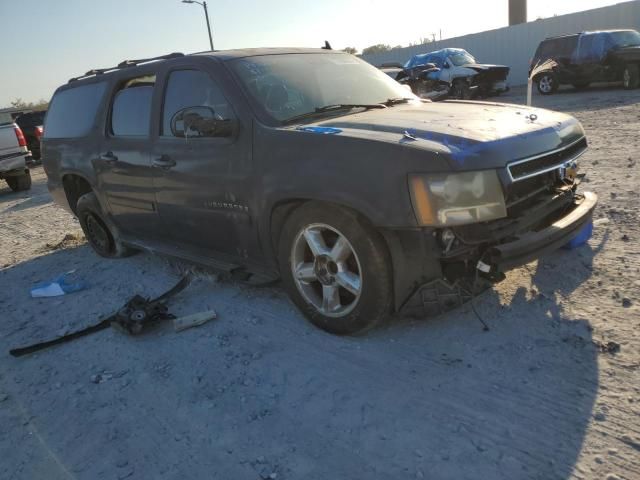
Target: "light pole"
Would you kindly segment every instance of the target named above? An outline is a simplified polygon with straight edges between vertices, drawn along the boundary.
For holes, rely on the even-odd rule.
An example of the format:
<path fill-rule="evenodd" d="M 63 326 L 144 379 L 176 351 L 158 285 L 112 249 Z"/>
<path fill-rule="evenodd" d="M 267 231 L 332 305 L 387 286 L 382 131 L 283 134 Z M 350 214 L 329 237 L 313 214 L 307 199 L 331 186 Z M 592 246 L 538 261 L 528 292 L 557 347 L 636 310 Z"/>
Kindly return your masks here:
<path fill-rule="evenodd" d="M 197 4 L 201 5 L 204 9 L 206 21 L 210 44 L 211 49 L 213 52 L 214 48 L 210 24 L 207 7 L 206 1 L 201 2 L 194 0 L 182 0 L 182 3 L 191 4 Z"/>

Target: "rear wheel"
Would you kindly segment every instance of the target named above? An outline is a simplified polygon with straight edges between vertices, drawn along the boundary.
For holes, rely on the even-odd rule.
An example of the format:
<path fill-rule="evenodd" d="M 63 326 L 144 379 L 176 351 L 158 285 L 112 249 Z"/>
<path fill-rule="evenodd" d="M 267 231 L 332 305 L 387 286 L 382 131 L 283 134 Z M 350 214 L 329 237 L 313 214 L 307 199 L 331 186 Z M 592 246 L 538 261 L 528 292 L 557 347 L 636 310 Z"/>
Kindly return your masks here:
<path fill-rule="evenodd" d="M 544 73 L 539 76 L 536 81 L 537 83 L 537 88 L 540 94 L 545 95 L 550 95 L 554 93 L 558 90 L 559 86 L 556 76 L 552 73 Z"/>
<path fill-rule="evenodd" d="M 32 181 L 31 176 L 29 171 L 27 170 L 24 174 L 16 176 L 10 176 L 5 179 L 9 187 L 14 191 L 23 191 L 31 189 Z"/>
<path fill-rule="evenodd" d="M 313 202 L 304 205 L 292 213 L 284 226 L 279 245 L 279 264 L 284 285 L 290 297 L 314 325 L 328 332 L 336 334 L 351 334 L 360 333 L 378 324 L 390 313 L 392 305 L 392 274 L 386 246 L 380 235 L 365 220 L 352 211 L 335 206 Z"/>
<path fill-rule="evenodd" d="M 93 249 L 101 256 L 108 258 L 126 257 L 136 252 L 135 251 L 122 245 L 117 236 L 113 233 L 114 229 L 109 227 L 109 223 L 105 218 L 95 193 L 91 192 L 81 196 L 78 200 L 76 208 L 76 213 L 80 224 L 87 240 Z"/>
<path fill-rule="evenodd" d="M 640 67 L 635 64 L 627 64 L 623 72 L 623 84 L 625 89 L 634 89 L 640 87 Z"/>

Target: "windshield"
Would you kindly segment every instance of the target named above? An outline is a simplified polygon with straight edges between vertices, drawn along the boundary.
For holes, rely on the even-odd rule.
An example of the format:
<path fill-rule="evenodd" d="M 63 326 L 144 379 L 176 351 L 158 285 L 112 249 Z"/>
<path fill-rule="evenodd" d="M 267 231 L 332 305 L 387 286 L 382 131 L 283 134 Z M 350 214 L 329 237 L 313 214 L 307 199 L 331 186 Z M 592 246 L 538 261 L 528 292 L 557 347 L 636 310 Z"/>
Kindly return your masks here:
<path fill-rule="evenodd" d="M 640 46 L 640 34 L 636 31 L 621 31 L 619 32 L 613 32 L 610 34 L 615 46 L 623 47 L 626 46 Z"/>
<path fill-rule="evenodd" d="M 469 64 L 475 64 L 476 62 L 475 58 L 466 51 L 460 51 L 462 52 L 457 52 L 449 55 L 449 59 L 454 66 L 461 66 Z"/>
<path fill-rule="evenodd" d="M 313 113 L 324 107 L 336 105 L 379 105 L 391 99 L 403 98 L 418 99 L 411 92 L 373 66 L 351 55 L 336 53 L 324 54 L 290 54 L 257 56 L 238 59 L 230 62 L 231 68 L 237 75 L 259 113 L 266 115 L 269 119 L 284 123 L 291 119 Z M 336 114 L 328 111 L 324 114 Z"/>

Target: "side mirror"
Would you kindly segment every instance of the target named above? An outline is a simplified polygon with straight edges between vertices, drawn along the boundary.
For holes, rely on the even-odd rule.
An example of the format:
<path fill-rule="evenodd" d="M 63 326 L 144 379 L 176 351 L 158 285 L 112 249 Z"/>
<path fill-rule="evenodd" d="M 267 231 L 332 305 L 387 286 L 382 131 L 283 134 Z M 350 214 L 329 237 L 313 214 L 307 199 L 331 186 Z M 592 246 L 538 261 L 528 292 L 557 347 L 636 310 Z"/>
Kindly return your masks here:
<path fill-rule="evenodd" d="M 184 108 L 175 113 L 172 117 L 170 122 L 171 132 L 173 136 L 181 138 L 225 137 L 229 137 L 233 136 L 236 126 L 236 121 L 229 119 L 223 119 L 218 115 L 214 111 L 211 107 L 205 106 L 198 106 Z"/>

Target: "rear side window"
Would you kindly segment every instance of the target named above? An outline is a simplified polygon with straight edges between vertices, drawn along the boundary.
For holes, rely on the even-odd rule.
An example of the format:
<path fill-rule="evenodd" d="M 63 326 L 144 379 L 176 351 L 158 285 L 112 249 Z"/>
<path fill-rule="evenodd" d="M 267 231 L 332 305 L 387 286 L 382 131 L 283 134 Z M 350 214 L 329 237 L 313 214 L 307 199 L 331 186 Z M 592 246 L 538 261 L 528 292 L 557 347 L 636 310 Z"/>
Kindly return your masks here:
<path fill-rule="evenodd" d="M 106 89 L 106 82 L 98 82 L 64 90 L 55 94 L 49 107 L 44 137 L 49 139 L 56 138 L 77 138 L 87 135 L 94 123 L 97 111 Z"/>
<path fill-rule="evenodd" d="M 546 60 L 564 58 L 569 59 L 572 57 L 576 47 L 577 46 L 578 36 L 571 36 L 560 38 L 543 41 L 537 49 L 533 64 L 545 62 Z"/>
<path fill-rule="evenodd" d="M 140 137 L 149 135 L 151 110 L 154 84 L 155 84 L 155 76 L 148 76 L 132 79 L 124 82 L 116 93 L 113 100 L 111 116 L 111 135 L 118 136 Z"/>

